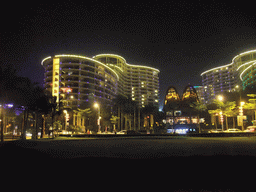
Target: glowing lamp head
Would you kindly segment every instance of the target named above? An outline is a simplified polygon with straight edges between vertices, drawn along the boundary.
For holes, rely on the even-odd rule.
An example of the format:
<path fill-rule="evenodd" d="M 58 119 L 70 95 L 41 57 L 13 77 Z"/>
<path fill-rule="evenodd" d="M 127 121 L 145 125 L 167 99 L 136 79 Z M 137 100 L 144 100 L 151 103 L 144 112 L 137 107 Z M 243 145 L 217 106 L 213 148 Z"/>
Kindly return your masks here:
<path fill-rule="evenodd" d="M 98 102 L 97 104 L 96 102 L 94 105 L 95 108 L 98 108 L 99 106 Z"/>
<path fill-rule="evenodd" d="M 224 97 L 223 99 L 223 96 L 219 95 L 218 98 L 219 101 L 223 101 Z"/>

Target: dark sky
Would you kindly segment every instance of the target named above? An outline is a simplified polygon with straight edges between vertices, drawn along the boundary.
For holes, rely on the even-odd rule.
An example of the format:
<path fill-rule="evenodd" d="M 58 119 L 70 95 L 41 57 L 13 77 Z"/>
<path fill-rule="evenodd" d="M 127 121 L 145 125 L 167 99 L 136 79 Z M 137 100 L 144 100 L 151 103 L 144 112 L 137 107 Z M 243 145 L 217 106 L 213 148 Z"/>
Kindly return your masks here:
<path fill-rule="evenodd" d="M 42 84 L 44 70 L 40 64 L 41 60 L 47 56 L 58 54 L 78 54 L 91 57 L 103 53 L 111 53 L 123 56 L 128 63 L 152 66 L 160 70 L 160 97 L 162 106 L 164 94 L 169 85 L 175 85 L 181 94 L 188 82 L 192 85 L 201 85 L 201 73 L 212 67 L 230 63 L 235 55 L 248 50 L 256 49 L 256 17 L 253 3 L 240 1 L 236 3 L 229 1 L 224 2 L 216 1 L 177 1 L 170 1 L 86 1 L 82 2 L 64 1 L 51 3 L 43 2 L 31 4 L 15 3 L 11 2 L 5 6 L 7 12 L 1 12 L 0 57 L 1 65 L 12 64 L 18 69 L 20 75 L 27 76 L 33 80 Z"/>

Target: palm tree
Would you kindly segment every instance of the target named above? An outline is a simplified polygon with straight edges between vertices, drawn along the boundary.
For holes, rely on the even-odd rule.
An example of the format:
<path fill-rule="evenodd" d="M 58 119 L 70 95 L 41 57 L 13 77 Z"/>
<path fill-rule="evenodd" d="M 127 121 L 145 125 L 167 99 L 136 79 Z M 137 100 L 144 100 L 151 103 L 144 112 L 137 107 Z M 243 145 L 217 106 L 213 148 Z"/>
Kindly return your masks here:
<path fill-rule="evenodd" d="M 111 123 L 112 123 L 114 128 L 112 129 L 115 131 L 116 131 L 116 127 L 115 127 L 118 122 L 119 118 L 119 117 L 112 115 L 110 119 Z"/>
<path fill-rule="evenodd" d="M 154 106 L 151 104 L 147 105 L 142 109 L 142 113 L 141 111 L 143 118 L 144 116 L 144 121 L 147 121 L 143 123 L 145 124 L 147 130 L 153 129 L 154 121 L 158 120 L 161 115 L 161 113 L 159 111 L 158 107 Z M 153 118 L 153 122 L 149 122 L 151 121 L 151 117 Z"/>
<path fill-rule="evenodd" d="M 248 102 L 250 103 L 245 103 L 243 106 L 243 108 L 250 111 L 249 113 L 251 116 L 252 120 L 254 120 L 254 113 L 256 113 L 256 106 L 254 102 Z M 256 118 L 256 115 L 255 116 Z"/>
<path fill-rule="evenodd" d="M 229 101 L 225 103 L 216 99 L 212 101 L 214 102 L 213 103 L 217 106 L 217 109 L 213 110 L 209 110 L 209 113 L 212 114 L 216 114 L 222 112 L 225 117 L 226 125 L 226 129 L 228 129 L 228 117 L 234 117 L 236 113 L 235 111 L 236 107 L 236 102 L 234 101 L 231 102 Z"/>
<path fill-rule="evenodd" d="M 223 113 L 225 115 L 226 121 L 226 129 L 228 129 L 228 117 L 233 117 L 233 128 L 234 126 L 234 117 L 237 113 L 237 110 L 233 110 L 236 109 L 236 102 L 234 101 L 232 102 L 227 102 L 224 104 L 224 108 Z"/>
<path fill-rule="evenodd" d="M 202 114 L 205 113 L 205 112 L 207 109 L 206 105 L 202 103 L 198 102 L 194 102 L 189 106 L 195 109 L 198 114 L 198 119 L 200 119 Z M 200 122 L 199 123 L 199 133 L 201 133 L 201 129 Z"/>
<path fill-rule="evenodd" d="M 131 130 L 131 126 L 132 112 L 134 118 L 132 119 L 135 119 L 135 114 L 137 107 L 137 106 L 136 102 L 132 101 L 132 99 L 131 98 L 120 95 L 118 95 L 113 101 L 114 105 L 114 109 L 116 109 L 118 118 L 119 118 L 118 124 L 118 128 L 119 130 L 123 130 L 123 120 L 125 120 L 125 129 L 129 128 L 128 127 L 127 125 L 129 120 L 130 124 L 130 128 Z M 134 130 L 135 128 L 135 122 L 134 124 Z"/>
<path fill-rule="evenodd" d="M 86 126 L 85 125 L 85 121 L 89 116 L 92 112 L 90 108 L 83 109 L 77 108 L 77 110 L 73 110 L 74 114 L 75 114 L 79 117 L 80 117 L 83 123 L 82 124 L 84 125 L 80 125 L 80 122 L 76 124 L 79 126 L 81 126 L 81 128 L 85 128 L 84 129 L 86 128 L 82 126 Z"/>
<path fill-rule="evenodd" d="M 125 103 L 127 98 L 125 96 L 121 95 L 117 95 L 115 99 L 113 101 L 114 105 L 114 109 L 116 109 L 117 115 L 119 119 L 118 122 L 118 130 L 122 130 L 123 129 L 123 125 L 121 124 L 123 124 L 124 104 Z"/>

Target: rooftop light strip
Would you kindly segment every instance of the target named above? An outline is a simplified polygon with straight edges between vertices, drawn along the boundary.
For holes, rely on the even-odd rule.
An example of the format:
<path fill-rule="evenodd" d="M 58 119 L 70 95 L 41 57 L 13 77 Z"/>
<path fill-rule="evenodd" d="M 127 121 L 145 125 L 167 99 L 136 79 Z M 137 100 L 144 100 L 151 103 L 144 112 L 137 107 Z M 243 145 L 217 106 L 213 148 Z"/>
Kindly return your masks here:
<path fill-rule="evenodd" d="M 256 50 L 250 50 L 252 51 L 248 51 L 235 56 L 232 60 L 232 63 L 225 65 L 213 68 L 206 71 L 201 74 L 201 76 L 204 74 L 213 70 L 219 69 L 220 68 L 229 66 L 234 64 L 235 59 L 240 56 L 241 56 L 251 53 L 255 52 L 256 54 Z M 241 67 L 249 63 L 244 63 L 243 65 L 239 66 L 237 70 Z"/>
<path fill-rule="evenodd" d="M 116 57 L 120 58 L 125 61 L 126 64 L 126 60 L 121 56 L 114 54 L 99 54 L 95 56 L 93 56 L 93 58 L 97 57 L 108 56 L 112 57 Z"/>
<path fill-rule="evenodd" d="M 245 72 L 246 71 L 252 67 L 252 66 L 256 64 L 256 62 L 254 63 L 248 67 L 243 71 L 242 72 L 240 75 L 240 79 L 243 80 L 242 77 L 242 76 Z"/>
<path fill-rule="evenodd" d="M 230 63 L 230 64 L 225 65 L 213 68 L 206 71 L 201 74 L 201 76 L 204 74 L 214 70 L 219 69 L 225 67 L 227 67 L 233 64 L 234 63 Z"/>
<path fill-rule="evenodd" d="M 141 65 L 135 65 L 126 63 L 128 66 L 137 67 L 147 68 L 150 69 L 160 72 L 161 71 L 155 68 Z"/>
<path fill-rule="evenodd" d="M 254 62 L 256 62 L 254 61 L 256 60 L 245 63 L 241 65 L 237 68 L 237 71 L 242 67 L 248 64 L 250 64 Z"/>
<path fill-rule="evenodd" d="M 102 57 L 106 56 L 120 58 L 125 61 L 125 64 L 128 66 L 137 67 L 141 67 L 148 68 L 159 72 L 161 71 L 155 68 L 141 65 L 134 65 L 126 63 L 126 61 L 123 57 L 118 55 L 112 54 L 100 54 L 95 56 L 92 58 L 98 57 Z"/>
<path fill-rule="evenodd" d="M 43 65 L 44 61 L 51 58 L 51 56 L 49 56 L 45 58 L 41 61 L 41 65 Z"/>
<path fill-rule="evenodd" d="M 118 80 L 119 80 L 119 77 L 117 73 L 112 69 L 108 66 L 94 59 L 90 59 L 92 58 L 76 55 L 68 55 L 62 54 L 64 55 L 55 55 L 55 57 L 71 57 L 80 58 L 92 61 L 104 66 L 110 70 L 116 75 Z"/>

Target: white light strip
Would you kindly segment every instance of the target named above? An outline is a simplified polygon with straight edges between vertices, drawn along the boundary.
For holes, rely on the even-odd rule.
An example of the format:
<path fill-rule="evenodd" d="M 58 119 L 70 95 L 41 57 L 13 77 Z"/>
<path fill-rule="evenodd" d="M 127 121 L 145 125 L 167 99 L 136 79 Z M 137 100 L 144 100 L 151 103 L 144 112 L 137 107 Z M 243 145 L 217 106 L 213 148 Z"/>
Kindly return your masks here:
<path fill-rule="evenodd" d="M 256 61 L 254 60 L 243 64 L 237 68 L 237 72 L 242 66 L 248 65 L 246 64 L 250 64 Z"/>
<path fill-rule="evenodd" d="M 118 80 L 119 80 L 119 77 L 117 73 L 112 69 L 106 65 L 94 59 L 87 57 L 76 55 L 66 55 L 62 54 L 64 55 L 55 55 L 55 57 L 71 57 L 80 58 L 92 61 L 104 66 L 110 70 L 116 75 Z"/>
<path fill-rule="evenodd" d="M 252 51 L 248 51 L 235 56 L 232 60 L 232 63 L 218 67 L 213 68 L 206 71 L 201 74 L 201 76 L 204 74 L 213 70 L 219 69 L 220 68 L 229 66 L 234 64 L 235 59 L 240 56 L 246 55 L 246 54 L 255 52 L 256 54 L 256 50 L 250 50 Z M 241 67 L 247 64 L 249 64 L 247 63 L 249 62 L 245 63 L 241 66 L 239 66 L 239 68 L 237 70 Z"/>
<path fill-rule="evenodd" d="M 243 71 L 242 72 L 240 75 L 240 79 L 243 80 L 242 77 L 242 76 L 245 72 L 246 71 L 252 67 L 252 66 L 256 64 L 256 62 L 254 63 L 248 67 Z"/>
<path fill-rule="evenodd" d="M 213 68 L 206 71 L 201 74 L 201 76 L 206 73 L 220 68 L 227 67 L 233 64 L 234 63 L 230 63 L 230 64 L 225 65 Z"/>
<path fill-rule="evenodd" d="M 95 56 L 92 58 L 99 57 L 104 57 L 104 56 L 108 57 L 112 57 L 121 58 L 123 61 L 124 59 L 124 61 L 127 66 L 136 67 L 141 67 L 151 69 L 159 72 L 161 71 L 155 68 L 141 65 L 134 65 L 126 63 L 126 60 L 122 57 L 118 55 L 112 54 L 100 54 Z"/>
<path fill-rule="evenodd" d="M 51 58 L 51 56 L 49 56 L 45 58 L 41 61 L 41 65 L 43 65 L 43 62 L 46 60 Z"/>
<path fill-rule="evenodd" d="M 98 57 L 107 56 L 121 58 L 123 61 L 124 59 L 125 64 L 126 62 L 126 60 L 121 56 L 114 54 L 99 54 L 95 56 L 93 56 L 93 58 Z"/>

